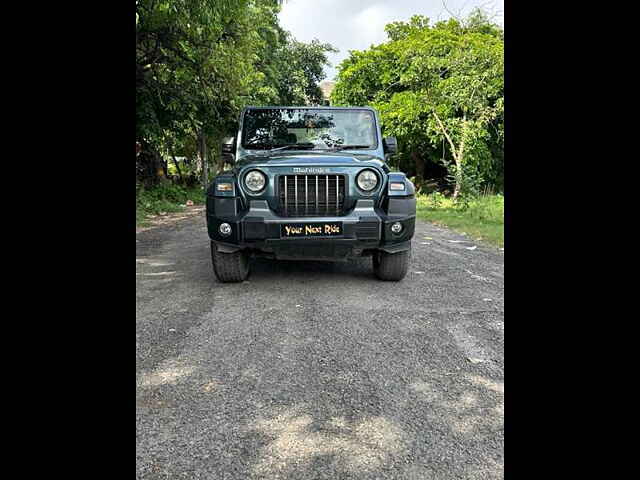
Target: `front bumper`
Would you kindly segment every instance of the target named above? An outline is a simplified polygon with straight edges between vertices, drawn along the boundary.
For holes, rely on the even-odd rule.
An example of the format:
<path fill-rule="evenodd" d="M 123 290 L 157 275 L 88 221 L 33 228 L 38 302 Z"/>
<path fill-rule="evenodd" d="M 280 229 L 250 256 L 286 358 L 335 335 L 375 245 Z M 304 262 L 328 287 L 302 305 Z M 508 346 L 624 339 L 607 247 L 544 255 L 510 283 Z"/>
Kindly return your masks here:
<path fill-rule="evenodd" d="M 222 199 L 215 197 L 210 197 L 207 207 L 207 225 L 210 238 L 222 251 L 231 252 L 241 249 L 250 249 L 273 255 L 277 258 L 336 259 L 358 256 L 373 250 L 382 250 L 391 253 L 408 250 L 415 226 L 415 198 L 403 199 L 404 203 L 397 201 L 394 209 L 389 209 L 389 214 L 374 206 L 373 200 L 365 199 L 358 200 L 354 209 L 344 216 L 326 217 L 282 217 L 275 215 L 265 200 L 251 200 L 247 211 L 238 213 L 239 205 L 232 199 Z M 280 238 L 281 224 L 300 223 L 321 223 L 324 222 L 343 222 L 343 235 L 334 237 Z M 219 230 L 220 223 L 228 223 L 231 227 L 231 235 L 223 236 Z M 391 225 L 396 222 L 400 222 L 404 228 L 397 235 L 391 231 Z"/>

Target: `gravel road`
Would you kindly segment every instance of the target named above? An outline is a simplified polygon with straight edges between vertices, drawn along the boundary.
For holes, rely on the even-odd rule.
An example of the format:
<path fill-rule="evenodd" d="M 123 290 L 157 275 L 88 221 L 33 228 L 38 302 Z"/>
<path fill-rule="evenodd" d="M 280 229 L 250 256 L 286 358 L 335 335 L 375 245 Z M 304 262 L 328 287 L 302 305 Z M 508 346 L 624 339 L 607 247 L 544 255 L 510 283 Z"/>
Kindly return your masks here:
<path fill-rule="evenodd" d="M 219 284 L 213 275 L 203 210 L 198 207 L 194 216 L 136 234 L 136 479 L 494 479 L 503 477 L 503 400 L 504 394 L 503 327 L 503 251 L 470 242 L 463 236 L 424 222 L 417 222 L 409 275 L 400 283 L 380 282 L 373 276 L 370 258 L 348 263 L 253 261 L 250 279 L 242 284 Z"/>

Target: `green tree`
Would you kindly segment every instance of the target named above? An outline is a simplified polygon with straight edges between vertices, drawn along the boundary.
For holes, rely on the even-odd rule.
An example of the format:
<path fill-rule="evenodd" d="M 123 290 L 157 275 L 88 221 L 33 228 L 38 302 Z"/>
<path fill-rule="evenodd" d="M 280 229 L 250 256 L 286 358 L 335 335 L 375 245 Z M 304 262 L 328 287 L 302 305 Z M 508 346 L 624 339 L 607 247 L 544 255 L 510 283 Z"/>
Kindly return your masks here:
<path fill-rule="evenodd" d="M 333 101 L 339 105 L 372 105 L 380 111 L 385 132 L 398 136 L 401 144 L 408 152 L 420 181 L 426 158 L 434 162 L 444 159 L 444 163 L 450 167 L 454 181 L 454 197 L 458 197 L 465 182 L 464 173 L 494 184 L 499 181 L 501 168 L 495 168 L 502 158 L 504 88 L 503 75 L 503 41 L 501 29 L 489 23 L 480 11 L 476 11 L 463 23 L 451 20 L 430 26 L 427 17 L 415 16 L 408 22 L 395 22 L 387 25 L 386 30 L 390 40 L 363 52 L 354 52 L 340 65 L 337 83 L 332 96 Z"/>
<path fill-rule="evenodd" d="M 240 109 L 245 105 L 311 103 L 318 98 L 318 81 L 323 78 L 322 69 L 327 62 L 326 52 L 332 51 L 332 46 L 314 41 L 308 44 L 297 42 L 279 26 L 277 17 L 281 2 L 277 0 L 139 0 L 136 5 L 136 138 L 144 145 L 138 159 L 139 173 L 153 183 L 167 171 L 165 158 L 172 158 L 177 152 L 197 146 L 202 183 L 206 185 L 210 170 L 219 159 L 218 148 L 220 138 L 233 127 Z"/>
<path fill-rule="evenodd" d="M 143 151 L 153 158 L 157 173 L 158 160 L 166 151 L 166 132 L 176 133 L 180 136 L 192 135 L 200 139 L 203 177 L 207 172 L 204 137 L 213 132 L 233 109 L 233 101 L 242 85 L 242 76 L 250 46 L 249 42 L 244 40 L 248 23 L 241 14 L 249 5 L 248 0 L 199 0 L 169 1 L 141 0 L 137 5 L 138 22 L 136 26 L 137 39 L 136 52 L 136 133 L 143 143 Z"/>

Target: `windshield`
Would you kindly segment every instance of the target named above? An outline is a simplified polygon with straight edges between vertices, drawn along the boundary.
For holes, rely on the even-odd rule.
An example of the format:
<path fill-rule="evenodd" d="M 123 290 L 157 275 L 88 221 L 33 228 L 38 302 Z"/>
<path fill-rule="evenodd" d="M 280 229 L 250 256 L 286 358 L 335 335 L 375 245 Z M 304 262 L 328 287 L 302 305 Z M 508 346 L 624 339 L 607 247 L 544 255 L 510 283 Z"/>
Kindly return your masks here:
<path fill-rule="evenodd" d="M 270 149 L 289 146 L 293 149 L 326 150 L 337 148 L 370 149 L 377 148 L 377 138 L 373 113 L 367 110 L 294 109 L 289 107 L 278 109 L 253 109 L 247 110 L 244 117 L 242 146 L 247 149 Z"/>

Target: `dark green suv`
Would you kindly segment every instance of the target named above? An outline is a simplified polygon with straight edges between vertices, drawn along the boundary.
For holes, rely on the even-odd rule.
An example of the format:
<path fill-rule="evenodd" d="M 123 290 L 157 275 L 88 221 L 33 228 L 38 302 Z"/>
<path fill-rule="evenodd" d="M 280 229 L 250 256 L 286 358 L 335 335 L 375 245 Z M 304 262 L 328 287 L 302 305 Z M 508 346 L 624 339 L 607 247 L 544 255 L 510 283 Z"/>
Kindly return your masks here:
<path fill-rule="evenodd" d="M 207 191 L 206 214 L 214 271 L 221 282 L 241 282 L 248 276 L 251 256 L 264 256 L 279 259 L 322 260 L 338 261 L 361 256 L 372 256 L 374 273 L 382 280 L 400 281 L 407 272 L 415 223 L 416 202 L 414 186 L 403 173 L 391 172 L 386 162 L 387 157 L 398 150 L 395 137 L 382 138 L 377 114 L 373 109 L 356 107 L 247 107 L 241 113 L 237 135 L 225 140 L 222 147 L 223 155 L 232 168 L 218 175 Z"/>

